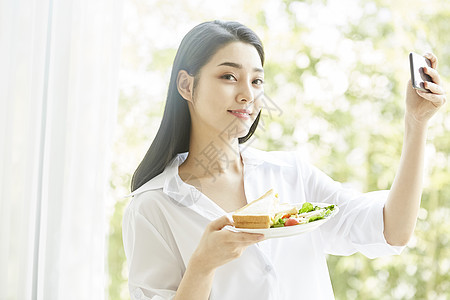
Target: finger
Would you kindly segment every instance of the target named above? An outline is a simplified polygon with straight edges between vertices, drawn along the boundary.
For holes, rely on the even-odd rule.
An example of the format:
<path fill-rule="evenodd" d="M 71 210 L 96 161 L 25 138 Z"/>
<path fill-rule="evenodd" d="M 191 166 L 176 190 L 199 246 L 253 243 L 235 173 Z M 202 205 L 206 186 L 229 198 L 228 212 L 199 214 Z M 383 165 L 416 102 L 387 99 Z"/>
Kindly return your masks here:
<path fill-rule="evenodd" d="M 424 83 L 424 87 L 432 92 L 432 93 L 440 95 L 444 95 L 445 93 L 444 89 L 439 85 L 431 82 L 425 81 Z"/>
<path fill-rule="evenodd" d="M 429 59 L 431 63 L 431 67 L 435 69 L 437 69 L 438 61 L 437 57 L 433 54 L 428 52 L 424 54 L 424 58 L 425 57 Z"/>
<path fill-rule="evenodd" d="M 243 233 L 243 232 L 238 234 L 238 240 L 242 242 L 256 242 L 260 241 L 265 238 L 265 236 L 264 234 L 254 233 Z"/>
<path fill-rule="evenodd" d="M 439 107 L 443 105 L 446 101 L 446 97 L 443 95 L 439 95 L 431 93 L 421 92 L 423 91 L 416 90 L 417 94 L 426 100 L 430 101 L 435 107 Z"/>
<path fill-rule="evenodd" d="M 434 69 L 429 67 L 424 67 L 423 69 L 424 73 L 428 74 L 431 77 L 433 82 L 439 85 L 441 84 L 441 81 L 439 73 Z"/>
<path fill-rule="evenodd" d="M 223 216 L 209 223 L 207 228 L 212 231 L 219 230 L 228 225 L 233 225 L 233 223 L 226 214 Z"/>
<path fill-rule="evenodd" d="M 253 244 L 261 241 L 265 238 L 264 234 L 255 233 L 237 232 L 233 232 L 229 231 L 228 236 L 228 241 L 239 245 L 242 246 Z"/>

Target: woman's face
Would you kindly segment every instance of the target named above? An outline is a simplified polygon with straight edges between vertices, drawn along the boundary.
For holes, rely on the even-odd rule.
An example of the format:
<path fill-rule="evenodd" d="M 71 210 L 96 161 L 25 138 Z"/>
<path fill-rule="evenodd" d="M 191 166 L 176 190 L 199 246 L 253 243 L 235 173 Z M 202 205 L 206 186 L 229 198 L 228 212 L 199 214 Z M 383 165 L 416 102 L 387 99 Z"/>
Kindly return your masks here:
<path fill-rule="evenodd" d="M 264 75 L 260 57 L 254 46 L 241 42 L 233 42 L 221 48 L 206 65 L 200 69 L 198 82 L 194 90 L 193 99 L 190 103 L 191 117 L 193 130 L 201 130 L 200 134 L 218 135 L 222 138 L 231 139 L 245 136 L 260 111 L 263 94 L 263 85 Z"/>

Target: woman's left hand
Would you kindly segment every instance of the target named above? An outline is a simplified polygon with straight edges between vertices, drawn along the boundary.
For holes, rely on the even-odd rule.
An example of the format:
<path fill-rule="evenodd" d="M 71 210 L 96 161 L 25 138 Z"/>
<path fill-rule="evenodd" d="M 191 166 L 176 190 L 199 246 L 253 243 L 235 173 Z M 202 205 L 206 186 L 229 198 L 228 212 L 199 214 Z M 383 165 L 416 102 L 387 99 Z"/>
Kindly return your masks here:
<path fill-rule="evenodd" d="M 431 67 L 426 67 L 423 71 L 431 77 L 433 82 L 425 82 L 424 87 L 432 92 L 423 92 L 413 88 L 410 79 L 408 83 L 406 101 L 406 115 L 411 117 L 420 124 L 426 124 L 431 117 L 439 110 L 439 108 L 445 104 L 446 100 L 445 92 L 441 84 L 440 76 L 436 69 L 437 67 L 437 60 L 436 56 L 430 53 L 423 55 L 431 61 Z"/>

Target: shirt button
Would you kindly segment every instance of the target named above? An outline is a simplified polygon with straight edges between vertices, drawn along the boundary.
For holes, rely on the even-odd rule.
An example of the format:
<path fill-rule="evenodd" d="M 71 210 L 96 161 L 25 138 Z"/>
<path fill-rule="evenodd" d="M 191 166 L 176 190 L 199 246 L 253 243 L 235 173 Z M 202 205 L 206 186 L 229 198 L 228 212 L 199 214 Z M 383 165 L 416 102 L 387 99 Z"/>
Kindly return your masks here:
<path fill-rule="evenodd" d="M 267 272 L 271 272 L 272 270 L 272 266 L 270 265 L 266 265 L 265 268 L 266 273 Z"/>
<path fill-rule="evenodd" d="M 133 294 L 134 294 L 134 299 L 141 299 L 143 294 L 141 290 L 139 288 L 135 290 Z"/>

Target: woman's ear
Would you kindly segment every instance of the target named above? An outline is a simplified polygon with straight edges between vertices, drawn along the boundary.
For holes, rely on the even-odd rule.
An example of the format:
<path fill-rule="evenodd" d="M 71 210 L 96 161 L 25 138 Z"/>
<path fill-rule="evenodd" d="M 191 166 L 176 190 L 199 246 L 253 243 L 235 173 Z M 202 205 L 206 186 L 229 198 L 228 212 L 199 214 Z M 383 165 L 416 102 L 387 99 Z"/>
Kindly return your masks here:
<path fill-rule="evenodd" d="M 192 102 L 193 100 L 193 92 L 194 76 L 189 75 L 187 71 L 183 70 L 178 71 L 177 82 L 177 87 L 178 91 L 183 98 L 188 101 Z"/>

